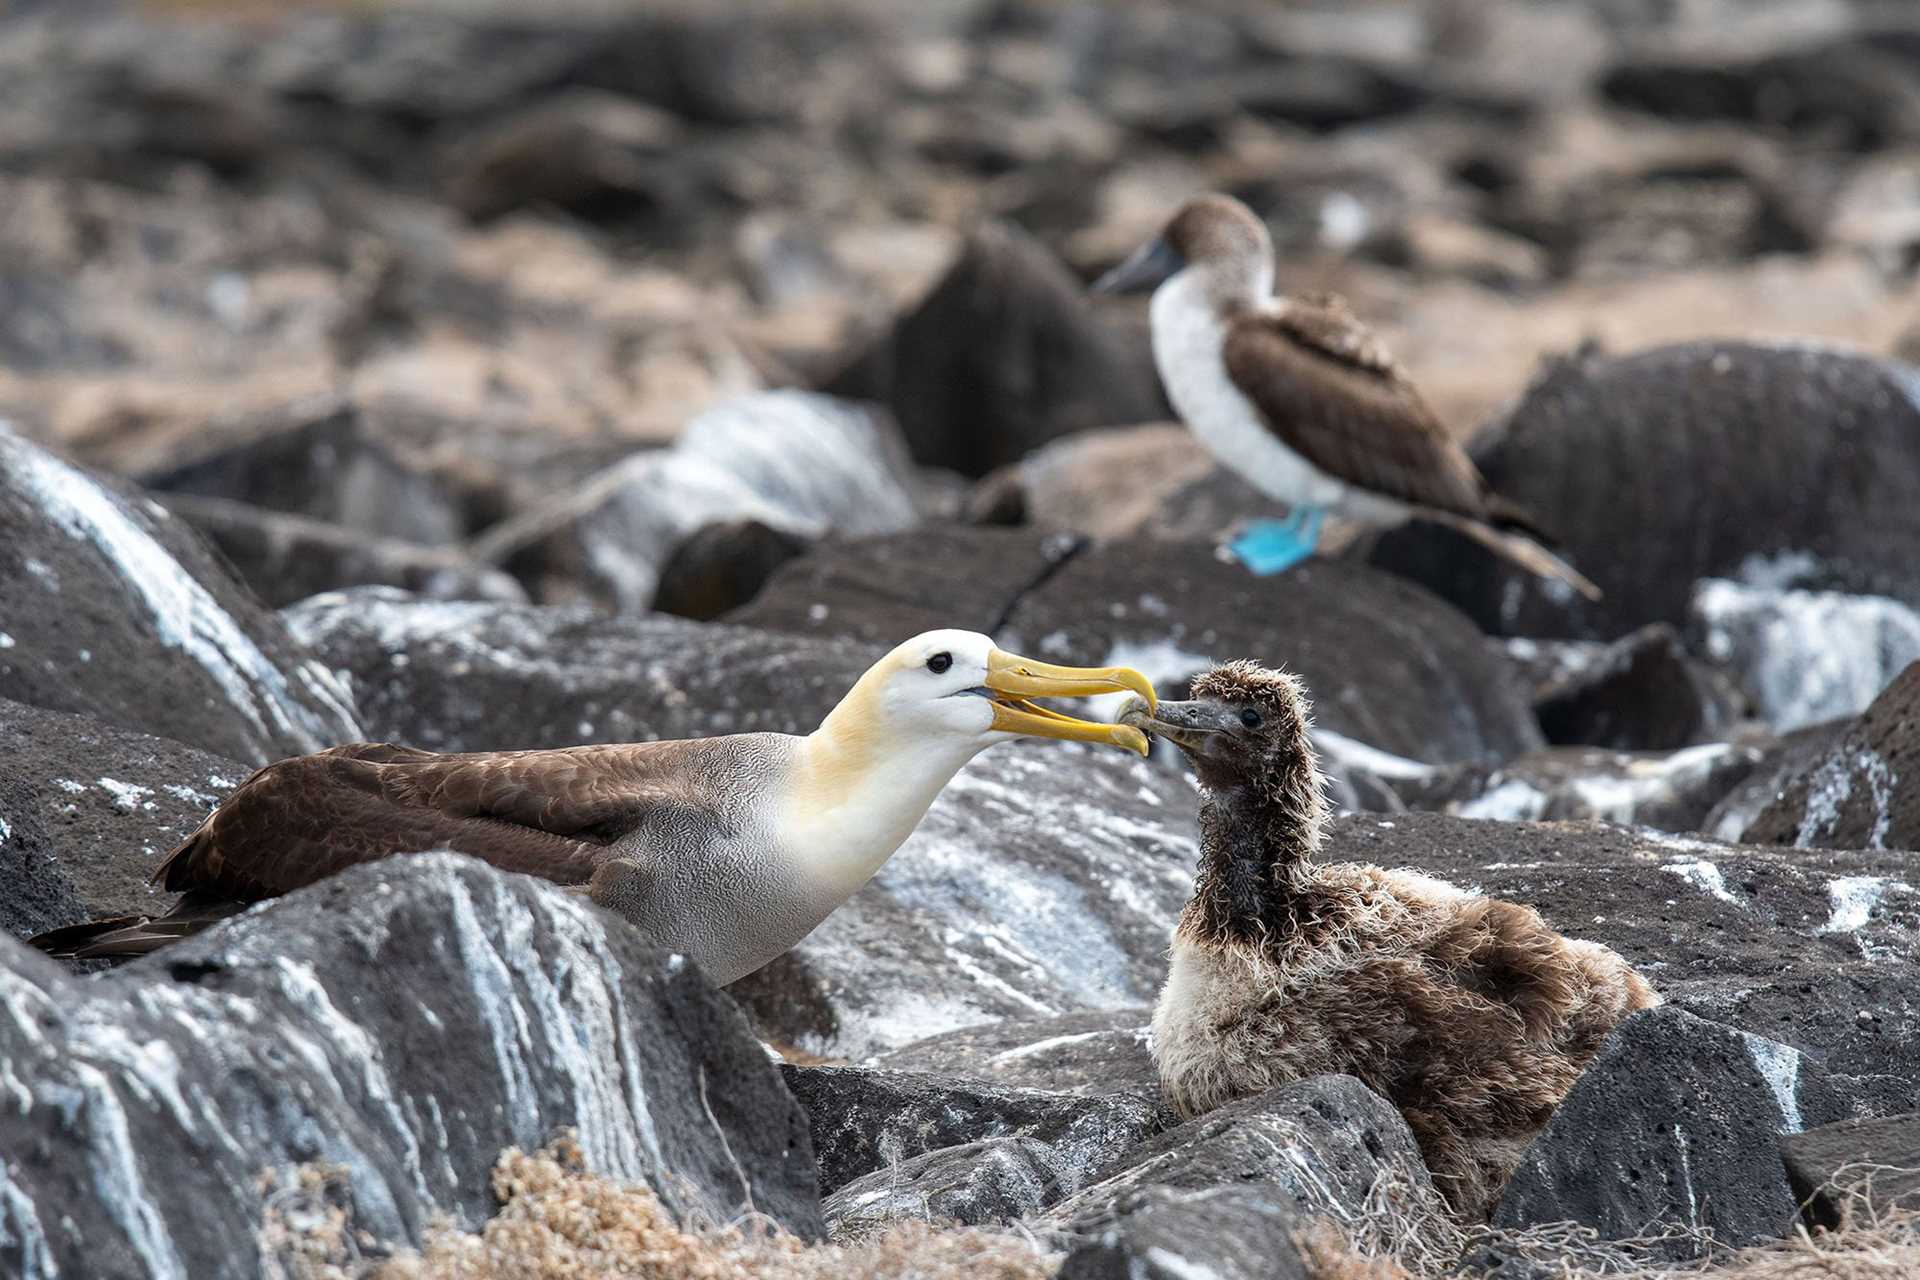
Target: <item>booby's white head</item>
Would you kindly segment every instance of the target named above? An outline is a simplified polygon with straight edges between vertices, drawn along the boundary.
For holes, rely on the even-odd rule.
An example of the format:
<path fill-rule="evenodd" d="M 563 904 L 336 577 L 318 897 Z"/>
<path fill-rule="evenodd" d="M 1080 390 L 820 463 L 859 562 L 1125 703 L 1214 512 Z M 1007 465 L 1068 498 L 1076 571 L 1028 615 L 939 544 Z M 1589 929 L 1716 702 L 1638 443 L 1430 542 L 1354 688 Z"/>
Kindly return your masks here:
<path fill-rule="evenodd" d="M 1266 225 L 1243 203 L 1227 195 L 1209 194 L 1190 198 L 1172 215 L 1159 234 L 1092 285 L 1095 292 L 1118 293 L 1144 292 L 1176 277 L 1193 280 L 1218 313 L 1263 302 L 1272 294 L 1274 251 Z"/>
<path fill-rule="evenodd" d="M 918 823 L 941 789 L 981 749 L 1019 736 L 1044 737 L 1109 744 L 1146 755 L 1146 736 L 1134 726 L 1088 722 L 1042 708 L 1029 699 L 1131 691 L 1152 703 L 1152 682 L 1129 668 L 1075 668 L 1045 663 L 1001 651 L 985 634 L 942 629 L 913 637 L 873 664 L 807 740 L 792 789 L 789 822 L 798 855 L 849 894 L 885 861 Z"/>

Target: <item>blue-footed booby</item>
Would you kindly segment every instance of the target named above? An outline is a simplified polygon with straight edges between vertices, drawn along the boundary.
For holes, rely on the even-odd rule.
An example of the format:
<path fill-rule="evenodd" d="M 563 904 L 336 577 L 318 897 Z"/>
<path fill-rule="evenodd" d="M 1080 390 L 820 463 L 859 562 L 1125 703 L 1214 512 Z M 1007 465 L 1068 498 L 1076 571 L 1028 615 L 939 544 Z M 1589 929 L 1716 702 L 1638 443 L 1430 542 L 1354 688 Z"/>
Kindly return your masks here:
<path fill-rule="evenodd" d="M 1617 1024 L 1660 998 L 1621 956 L 1600 944 L 1563 938 L 1529 908 L 1469 892 L 1415 871 L 1315 861 L 1322 847 L 1323 783 L 1308 740 L 1309 711 L 1298 679 L 1240 661 L 1216 668 L 1194 681 L 1189 702 L 1129 702 L 1119 720 L 1176 744 L 1192 765 L 1201 787 L 1199 865 L 1193 895 L 1178 919 L 1167 980 L 1153 1014 L 1153 1054 L 1165 1094 L 1188 1117 L 1313 1073 L 1352 1074 L 1400 1108 L 1449 1204 L 1469 1219 L 1486 1216 L 1523 1151 Z"/>
<path fill-rule="evenodd" d="M 1390 524 L 1415 516 L 1453 526 L 1534 573 L 1563 580 L 1593 598 L 1599 589 L 1543 547 L 1544 536 L 1527 512 L 1493 492 L 1465 452 L 1451 438 L 1384 347 L 1337 296 L 1284 297 L 1273 294 L 1274 254 L 1267 227 L 1242 202 L 1215 193 L 1187 200 L 1155 237 L 1092 286 L 1101 293 L 1153 290 L 1150 318 L 1155 361 L 1173 407 L 1220 462 L 1293 510 L 1289 520 L 1256 522 L 1229 545 L 1232 552 L 1256 574 L 1276 573 L 1311 555 L 1327 511 L 1369 524 Z"/>
<path fill-rule="evenodd" d="M 732 982 L 782 955 L 864 885 L 911 834 L 947 782 L 983 748 L 1024 735 L 1105 743 L 1146 754 L 1146 738 L 1132 726 L 1085 722 L 1041 707 L 1028 699 L 1131 691 L 1152 701 L 1151 682 L 1133 669 L 1059 667 L 1000 651 L 985 634 L 945 629 L 916 636 L 877 661 L 808 736 L 752 732 L 715 738 L 450 755 L 386 744 L 355 744 L 278 762 L 255 772 L 164 860 L 154 879 L 185 897 L 169 916 L 101 921 L 55 930 L 34 940 L 44 951 L 68 957 L 117 957 L 146 953 L 256 902 L 308 885 L 350 866 L 400 853 L 449 849 L 574 888 L 696 961 L 718 984 Z"/>

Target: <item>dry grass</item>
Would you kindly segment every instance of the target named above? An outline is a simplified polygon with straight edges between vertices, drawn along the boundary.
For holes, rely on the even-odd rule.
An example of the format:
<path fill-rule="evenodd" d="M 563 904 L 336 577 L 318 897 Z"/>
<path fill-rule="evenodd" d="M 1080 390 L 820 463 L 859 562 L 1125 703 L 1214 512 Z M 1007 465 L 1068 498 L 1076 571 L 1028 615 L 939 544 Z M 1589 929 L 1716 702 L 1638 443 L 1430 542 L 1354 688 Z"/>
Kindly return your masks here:
<path fill-rule="evenodd" d="M 437 1226 L 421 1253 L 386 1248 L 354 1228 L 341 1176 L 309 1166 L 287 1187 L 269 1187 L 262 1239 L 270 1280 L 1042 1280 L 1055 1274 L 1060 1258 L 1017 1232 L 904 1224 L 857 1243 L 809 1245 L 761 1220 L 682 1227 L 648 1187 L 619 1184 L 584 1170 L 577 1145 L 566 1135 L 542 1152 L 504 1152 L 493 1175 L 502 1210 L 475 1233 Z M 1323 1220 L 1297 1238 L 1314 1280 L 1463 1280 L 1477 1271 L 1463 1262 L 1484 1247 L 1536 1264 L 1543 1280 L 1904 1280 L 1920 1277 L 1920 1211 L 1872 1212 L 1857 1180 L 1845 1231 L 1797 1235 L 1775 1245 L 1735 1251 L 1694 1235 L 1710 1253 L 1704 1261 L 1677 1265 L 1658 1260 L 1681 1232 L 1626 1241 L 1602 1241 L 1590 1230 L 1562 1223 L 1519 1232 L 1461 1226 L 1400 1178 L 1382 1178 L 1365 1205 L 1340 1220 Z"/>
<path fill-rule="evenodd" d="M 1920 1277 L 1920 1210 L 1875 1211 L 1868 1197 L 1869 1185 L 1857 1177 L 1839 1179 L 1847 1194 L 1845 1231 L 1810 1233 L 1803 1229 L 1778 1243 L 1737 1250 L 1716 1243 L 1709 1232 L 1679 1229 L 1622 1241 L 1602 1241 L 1592 1230 L 1569 1223 L 1550 1224 L 1519 1231 L 1460 1225 L 1449 1217 L 1424 1211 L 1419 1197 L 1397 1194 L 1385 1178 L 1362 1211 L 1346 1221 L 1323 1220 L 1296 1238 L 1315 1280 L 1457 1280 L 1477 1273 L 1463 1261 L 1489 1247 L 1502 1257 L 1534 1264 L 1530 1274 L 1549 1280 L 1915 1280 Z M 1702 1260 L 1689 1263 L 1665 1262 L 1670 1246 L 1685 1239 Z"/>
<path fill-rule="evenodd" d="M 810 1245 L 761 1221 L 682 1228 L 649 1188 L 622 1184 L 585 1172 L 577 1145 L 565 1136 L 534 1155 L 510 1148 L 495 1166 L 493 1184 L 503 1208 L 476 1233 L 438 1226 L 421 1252 L 390 1253 L 354 1233 L 335 1178 L 309 1168 L 285 1194 L 269 1196 L 263 1240 L 272 1280 L 1042 1280 L 1053 1275 L 1059 1261 L 1030 1239 L 1010 1231 L 941 1228 L 908 1223 L 865 1242 Z"/>

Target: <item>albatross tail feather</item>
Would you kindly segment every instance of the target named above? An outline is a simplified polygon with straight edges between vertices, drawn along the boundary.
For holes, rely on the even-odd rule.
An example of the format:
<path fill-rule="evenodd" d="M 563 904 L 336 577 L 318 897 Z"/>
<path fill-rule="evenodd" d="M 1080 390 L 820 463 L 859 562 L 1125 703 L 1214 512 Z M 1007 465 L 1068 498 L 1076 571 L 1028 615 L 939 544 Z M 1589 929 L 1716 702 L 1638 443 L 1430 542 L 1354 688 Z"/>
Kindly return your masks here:
<path fill-rule="evenodd" d="M 1503 558 L 1536 575 L 1563 581 L 1589 600 L 1600 600 L 1604 594 L 1598 586 L 1546 547 L 1538 538 L 1515 527 L 1497 528 L 1473 519 L 1436 511 L 1422 511 L 1421 515 L 1460 531 Z M 1508 521 L 1509 526 L 1516 526 L 1518 521 Z"/>
<path fill-rule="evenodd" d="M 55 958 L 125 960 L 144 955 L 197 933 L 215 923 L 245 909 L 247 903 L 199 901 L 185 899 L 166 915 L 155 917 L 136 915 L 91 921 L 46 931 L 29 939 L 29 944 Z"/>

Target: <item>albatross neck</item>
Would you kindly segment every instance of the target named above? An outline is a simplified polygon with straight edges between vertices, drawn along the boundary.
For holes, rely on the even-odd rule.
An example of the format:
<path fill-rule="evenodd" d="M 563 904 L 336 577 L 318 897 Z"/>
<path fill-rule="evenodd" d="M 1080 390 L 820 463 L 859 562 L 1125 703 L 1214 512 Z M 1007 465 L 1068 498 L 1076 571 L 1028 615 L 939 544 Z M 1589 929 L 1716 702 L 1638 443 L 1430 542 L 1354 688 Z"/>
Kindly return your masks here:
<path fill-rule="evenodd" d="M 1285 786 L 1262 786 L 1250 783 L 1205 791 L 1200 809 L 1201 854 L 1194 895 L 1181 919 L 1180 930 L 1207 940 L 1266 940 L 1297 929 L 1306 907 L 1305 898 L 1311 883 L 1310 861 L 1319 848 L 1323 806 L 1317 791 L 1318 777 L 1287 778 Z"/>
<path fill-rule="evenodd" d="M 800 739 L 794 771 L 790 819 L 795 852 L 822 881 L 849 895 L 874 875 L 918 825 L 942 789 L 986 743 L 934 734 L 907 736 L 886 732 L 870 701 L 857 687 L 812 734 Z"/>

